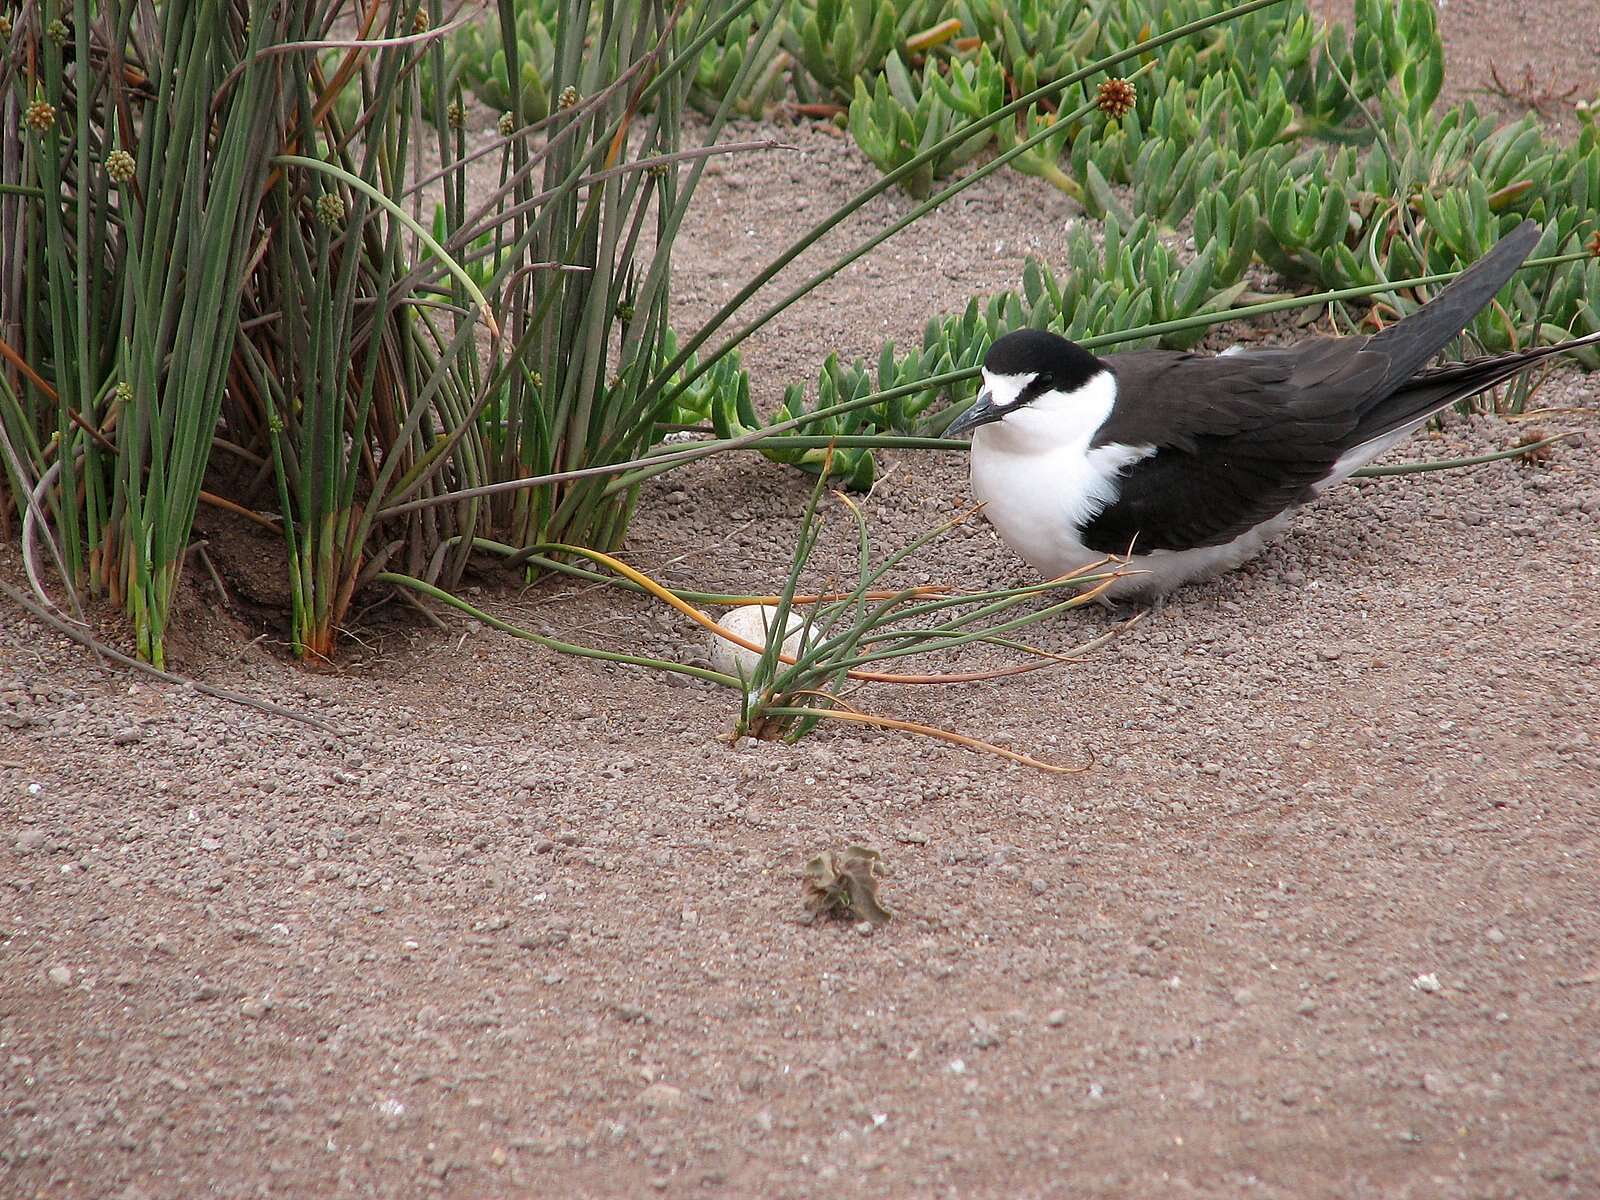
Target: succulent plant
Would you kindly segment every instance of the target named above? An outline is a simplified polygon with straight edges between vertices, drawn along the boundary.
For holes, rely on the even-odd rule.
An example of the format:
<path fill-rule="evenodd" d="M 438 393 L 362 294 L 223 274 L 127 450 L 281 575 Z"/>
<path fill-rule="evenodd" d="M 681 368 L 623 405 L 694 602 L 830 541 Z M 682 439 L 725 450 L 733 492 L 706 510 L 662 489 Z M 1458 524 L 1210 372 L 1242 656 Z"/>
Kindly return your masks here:
<path fill-rule="evenodd" d="M 1004 79 L 993 56 L 984 46 L 973 61 L 951 60 L 947 67 L 930 58 L 919 78 L 906 67 L 897 52 L 891 52 L 871 93 L 859 77 L 855 82 L 855 96 L 849 108 L 849 129 L 857 144 L 881 171 L 892 171 L 945 139 L 962 125 L 1000 109 L 1004 101 Z M 921 198 L 930 192 L 933 179 L 948 175 L 979 152 L 993 139 L 990 130 L 983 130 L 924 164 L 902 183 L 908 192 Z"/>
<path fill-rule="evenodd" d="M 907 40 L 935 21 L 945 6 L 938 0 L 791 0 L 783 45 L 803 68 L 804 76 L 795 82 L 811 99 L 851 103 L 858 80 L 878 74 L 893 51 L 905 51 Z"/>

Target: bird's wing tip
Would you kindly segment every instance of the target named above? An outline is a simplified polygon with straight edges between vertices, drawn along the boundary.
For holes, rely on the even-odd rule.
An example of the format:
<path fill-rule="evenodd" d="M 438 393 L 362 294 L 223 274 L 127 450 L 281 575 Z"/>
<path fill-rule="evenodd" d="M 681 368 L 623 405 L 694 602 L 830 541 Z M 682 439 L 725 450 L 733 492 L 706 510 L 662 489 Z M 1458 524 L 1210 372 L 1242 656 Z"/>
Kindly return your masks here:
<path fill-rule="evenodd" d="M 1542 229 L 1536 220 L 1526 219 L 1500 241 L 1515 240 L 1528 242 L 1530 251 L 1542 235 Z"/>

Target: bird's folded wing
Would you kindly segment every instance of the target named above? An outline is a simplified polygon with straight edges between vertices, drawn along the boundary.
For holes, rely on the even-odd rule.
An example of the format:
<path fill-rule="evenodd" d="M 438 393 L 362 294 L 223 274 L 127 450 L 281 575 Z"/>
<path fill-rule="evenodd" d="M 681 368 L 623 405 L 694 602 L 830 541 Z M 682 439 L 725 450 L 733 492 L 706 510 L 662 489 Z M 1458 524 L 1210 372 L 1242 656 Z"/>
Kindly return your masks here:
<path fill-rule="evenodd" d="M 1124 470 L 1121 493 L 1084 531 L 1084 544 L 1100 552 L 1164 549 L 1179 550 L 1224 544 L 1305 499 L 1344 451 L 1413 424 L 1439 408 L 1509 375 L 1524 363 L 1501 363 L 1423 372 L 1424 367 L 1506 283 L 1541 237 L 1538 225 L 1524 221 L 1422 309 L 1370 338 L 1321 339 L 1291 347 L 1215 357 L 1155 352 L 1111 356 L 1118 384 L 1115 410 L 1093 439 L 1095 445 L 1118 444 L 1154 450 Z"/>
<path fill-rule="evenodd" d="M 1359 339 L 1328 339 L 1281 350 L 1267 350 L 1217 357 L 1156 352 L 1118 355 L 1107 360 L 1118 377 L 1117 408 L 1093 438 L 1094 446 L 1117 444 L 1154 449 L 1123 471 L 1119 495 L 1086 526 L 1081 537 L 1089 548 L 1106 553 L 1184 550 L 1224 544 L 1306 499 L 1356 437 L 1375 383 L 1384 375 L 1385 357 L 1364 352 Z"/>

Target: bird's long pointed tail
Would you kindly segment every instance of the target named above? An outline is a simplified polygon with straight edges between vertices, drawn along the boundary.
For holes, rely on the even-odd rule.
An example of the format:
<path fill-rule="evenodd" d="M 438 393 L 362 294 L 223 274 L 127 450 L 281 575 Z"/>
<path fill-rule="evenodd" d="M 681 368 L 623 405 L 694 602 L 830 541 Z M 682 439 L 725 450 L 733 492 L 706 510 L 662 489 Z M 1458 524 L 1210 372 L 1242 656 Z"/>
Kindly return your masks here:
<path fill-rule="evenodd" d="M 1365 349 L 1386 355 L 1390 361 L 1377 394 L 1402 387 L 1473 320 L 1511 278 L 1539 241 L 1542 232 L 1536 222 L 1526 221 L 1504 237 L 1422 308 L 1370 338 Z"/>
<path fill-rule="evenodd" d="M 1600 345 L 1600 331 L 1559 343 L 1501 355 L 1473 359 L 1421 371 L 1364 417 L 1358 430 L 1358 443 L 1366 443 L 1417 423 L 1449 406 L 1485 391 L 1548 359 L 1592 345 Z"/>

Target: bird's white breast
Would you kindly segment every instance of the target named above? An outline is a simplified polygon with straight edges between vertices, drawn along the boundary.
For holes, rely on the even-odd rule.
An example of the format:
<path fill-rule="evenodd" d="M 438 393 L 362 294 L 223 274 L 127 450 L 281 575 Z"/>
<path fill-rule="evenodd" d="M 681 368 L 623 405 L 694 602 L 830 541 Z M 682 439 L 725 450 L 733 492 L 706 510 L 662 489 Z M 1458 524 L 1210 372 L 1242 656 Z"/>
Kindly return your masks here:
<path fill-rule="evenodd" d="M 1092 437 L 1109 415 L 1116 396 L 1115 376 L 1105 370 L 1073 393 L 1048 393 L 973 432 L 970 474 L 975 497 L 985 504 L 984 513 L 1005 542 L 1042 575 L 1052 578 L 1102 557 L 1079 542 L 1077 531 L 1116 498 L 1121 470 L 1152 452 L 1152 448 L 1113 444 L 1090 449 Z M 1003 381 L 990 380 L 991 391 L 1003 393 Z"/>

